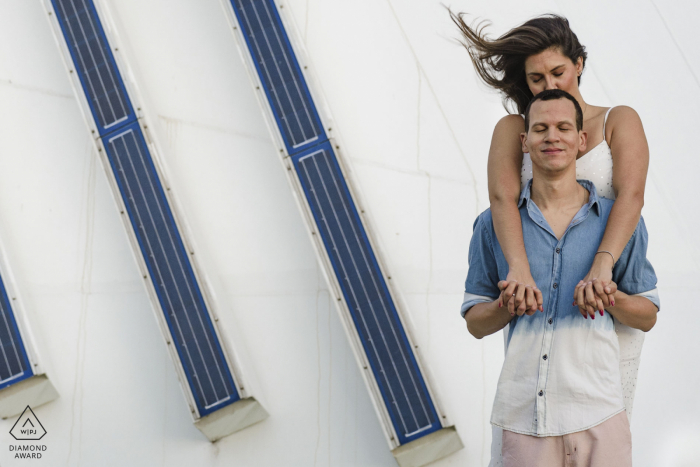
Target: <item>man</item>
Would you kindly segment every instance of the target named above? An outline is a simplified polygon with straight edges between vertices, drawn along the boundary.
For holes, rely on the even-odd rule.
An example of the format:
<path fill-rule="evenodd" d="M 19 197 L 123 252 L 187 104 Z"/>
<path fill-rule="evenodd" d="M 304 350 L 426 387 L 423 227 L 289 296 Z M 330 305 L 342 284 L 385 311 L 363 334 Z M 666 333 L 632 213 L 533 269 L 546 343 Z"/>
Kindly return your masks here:
<path fill-rule="evenodd" d="M 528 304 L 527 314 L 500 306 L 508 267 L 494 231 L 490 210 L 485 211 L 476 220 L 469 253 L 469 269 L 462 308 L 469 332 L 479 339 L 510 325 L 506 336 L 507 348 L 490 422 L 503 429 L 503 466 L 509 467 L 581 465 L 592 466 L 631 466 L 631 437 L 624 407 L 619 369 L 619 350 L 612 317 L 630 326 L 647 331 L 654 326 L 659 307 L 654 270 L 646 258 L 647 232 L 642 218 L 613 270 L 612 298 L 605 314 L 600 300 L 579 294 L 580 307 L 570 301 L 579 278 L 585 276 L 594 256 L 601 241 L 613 201 L 599 197 L 591 181 L 576 180 L 576 155 L 585 149 L 587 136 L 582 129 L 583 116 L 578 102 L 566 92 L 554 89 L 543 92 L 534 97 L 525 113 L 526 132 L 521 135 L 523 151 L 530 153 L 533 165 L 533 178 L 522 191 L 519 204 L 524 239 L 532 274 L 543 295 L 543 304 Z M 596 288 L 588 286 L 588 291 L 598 290 L 601 295 L 605 293 L 598 283 Z"/>

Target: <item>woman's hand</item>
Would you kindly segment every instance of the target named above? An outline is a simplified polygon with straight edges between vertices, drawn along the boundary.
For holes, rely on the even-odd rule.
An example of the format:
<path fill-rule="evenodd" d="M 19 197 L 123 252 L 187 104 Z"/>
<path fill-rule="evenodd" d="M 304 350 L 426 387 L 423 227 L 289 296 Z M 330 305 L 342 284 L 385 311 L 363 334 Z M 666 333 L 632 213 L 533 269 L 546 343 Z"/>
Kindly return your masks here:
<path fill-rule="evenodd" d="M 580 312 L 586 319 L 590 316 L 593 320 L 597 311 L 602 317 L 604 314 L 604 308 L 615 306 L 614 295 L 617 291 L 617 284 L 611 280 L 604 282 L 599 279 L 595 278 L 589 282 L 580 281 L 577 285 L 574 292 L 574 306 L 578 306 Z"/>
<path fill-rule="evenodd" d="M 514 281 L 505 280 L 498 283 L 501 294 L 499 298 L 499 308 L 506 306 L 511 316 L 527 314 L 529 317 L 538 310 L 543 311 L 542 303 L 543 304 L 541 291 L 535 287 Z"/>

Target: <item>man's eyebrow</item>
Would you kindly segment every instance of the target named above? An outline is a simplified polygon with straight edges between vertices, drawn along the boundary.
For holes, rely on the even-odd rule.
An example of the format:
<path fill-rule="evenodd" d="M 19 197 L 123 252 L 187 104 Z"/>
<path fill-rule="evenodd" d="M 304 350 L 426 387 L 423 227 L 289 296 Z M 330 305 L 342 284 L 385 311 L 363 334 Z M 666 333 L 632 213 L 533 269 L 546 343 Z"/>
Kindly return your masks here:
<path fill-rule="evenodd" d="M 575 126 L 575 125 L 574 121 L 570 120 L 562 120 L 556 123 L 557 126 L 564 124 Z M 548 126 L 548 124 L 544 122 L 539 121 L 535 121 L 531 123 L 531 127 L 534 127 L 538 125 L 547 126 Z"/>
<path fill-rule="evenodd" d="M 550 72 L 553 72 L 564 66 L 565 66 L 565 64 L 561 64 L 557 66 L 550 70 Z M 534 72 L 530 72 L 532 73 L 527 73 L 528 76 L 531 76 L 542 75 L 542 73 Z"/>

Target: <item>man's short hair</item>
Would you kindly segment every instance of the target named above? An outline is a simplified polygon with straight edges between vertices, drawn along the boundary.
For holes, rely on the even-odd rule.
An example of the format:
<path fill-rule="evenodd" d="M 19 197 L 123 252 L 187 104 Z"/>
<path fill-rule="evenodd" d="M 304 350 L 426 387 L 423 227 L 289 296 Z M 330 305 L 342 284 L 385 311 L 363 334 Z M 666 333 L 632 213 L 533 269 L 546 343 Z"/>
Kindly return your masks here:
<path fill-rule="evenodd" d="M 581 131 L 583 127 L 583 113 L 579 104 L 573 96 L 563 90 L 557 89 L 552 89 L 550 90 L 546 90 L 534 96 L 528 105 L 524 113 L 525 127 L 525 131 L 529 133 L 529 115 L 532 104 L 539 100 L 546 101 L 565 98 L 571 101 L 575 107 L 576 117 L 576 125 L 577 131 Z"/>

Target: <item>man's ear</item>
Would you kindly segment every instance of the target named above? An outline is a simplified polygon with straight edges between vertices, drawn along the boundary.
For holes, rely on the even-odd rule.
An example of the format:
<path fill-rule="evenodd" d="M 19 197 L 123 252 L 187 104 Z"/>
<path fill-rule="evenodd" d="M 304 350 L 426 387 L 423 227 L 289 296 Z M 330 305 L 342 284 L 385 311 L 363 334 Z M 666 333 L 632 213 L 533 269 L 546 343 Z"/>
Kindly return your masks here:
<path fill-rule="evenodd" d="M 587 132 L 582 130 L 579 133 L 580 142 L 579 143 L 579 152 L 582 152 L 586 150 L 587 144 Z"/>
<path fill-rule="evenodd" d="M 529 150 L 526 145 L 527 137 L 527 133 L 522 133 L 520 134 L 521 144 L 522 148 L 521 148 L 523 153 L 527 153 L 530 151 Z"/>

